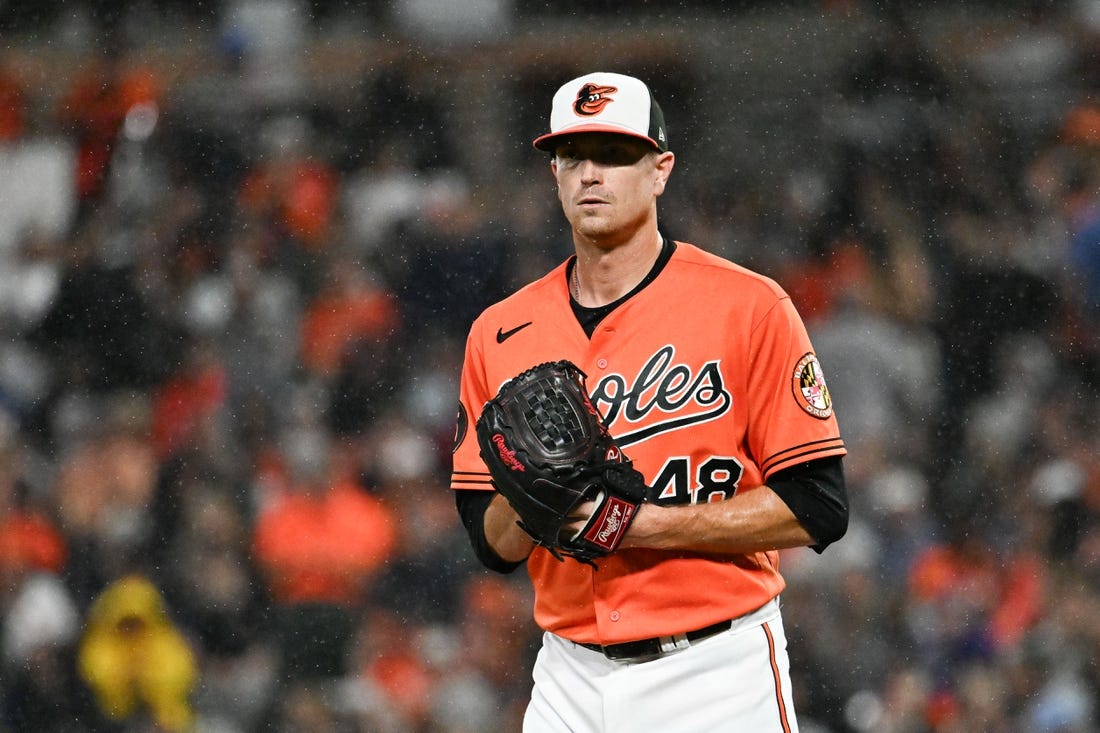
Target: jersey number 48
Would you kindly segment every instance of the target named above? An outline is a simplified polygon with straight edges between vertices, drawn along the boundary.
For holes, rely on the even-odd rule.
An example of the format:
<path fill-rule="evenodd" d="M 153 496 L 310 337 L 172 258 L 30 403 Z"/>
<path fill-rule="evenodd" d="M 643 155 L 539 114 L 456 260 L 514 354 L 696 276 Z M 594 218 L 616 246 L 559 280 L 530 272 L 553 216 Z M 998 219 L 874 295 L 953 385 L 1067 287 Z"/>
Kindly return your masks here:
<path fill-rule="evenodd" d="M 742 464 L 733 457 L 712 456 L 697 466 L 696 470 L 692 472 L 690 459 L 686 457 L 671 457 L 665 463 L 650 488 L 651 500 L 659 504 L 672 505 L 721 501 L 735 494 L 744 470 Z"/>

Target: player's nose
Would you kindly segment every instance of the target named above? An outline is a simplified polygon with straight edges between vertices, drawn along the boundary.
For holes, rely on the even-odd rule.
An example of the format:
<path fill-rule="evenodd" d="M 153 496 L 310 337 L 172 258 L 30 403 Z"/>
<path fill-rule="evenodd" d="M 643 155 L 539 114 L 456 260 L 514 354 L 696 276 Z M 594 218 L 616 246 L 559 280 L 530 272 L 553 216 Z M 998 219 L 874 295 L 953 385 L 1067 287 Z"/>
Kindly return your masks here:
<path fill-rule="evenodd" d="M 603 167 L 598 163 L 590 159 L 585 158 L 580 163 L 580 176 L 582 183 L 589 185 L 601 182 L 603 175 Z"/>

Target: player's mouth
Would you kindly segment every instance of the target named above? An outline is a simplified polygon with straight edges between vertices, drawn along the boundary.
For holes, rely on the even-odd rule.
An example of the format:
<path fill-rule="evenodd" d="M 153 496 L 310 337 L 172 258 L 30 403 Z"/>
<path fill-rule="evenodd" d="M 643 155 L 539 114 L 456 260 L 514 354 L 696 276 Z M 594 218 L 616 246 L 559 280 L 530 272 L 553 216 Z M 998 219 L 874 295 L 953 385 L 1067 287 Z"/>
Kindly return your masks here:
<path fill-rule="evenodd" d="M 580 198 L 578 202 L 580 206 L 598 205 L 602 205 L 610 203 L 606 199 L 594 196 L 586 196 L 581 198 Z"/>

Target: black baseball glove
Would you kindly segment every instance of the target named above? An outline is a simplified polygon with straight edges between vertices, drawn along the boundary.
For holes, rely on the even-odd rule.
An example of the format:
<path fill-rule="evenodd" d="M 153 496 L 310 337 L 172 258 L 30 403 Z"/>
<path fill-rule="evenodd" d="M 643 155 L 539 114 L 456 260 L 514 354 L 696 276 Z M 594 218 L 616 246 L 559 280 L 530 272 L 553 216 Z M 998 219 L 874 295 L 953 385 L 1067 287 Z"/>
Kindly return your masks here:
<path fill-rule="evenodd" d="M 481 455 L 496 487 L 520 517 L 518 525 L 561 561 L 565 555 L 587 564 L 616 550 L 646 495 L 645 479 L 627 460 L 608 431 L 585 386 L 585 374 L 568 360 L 540 364 L 507 381 L 486 405 L 475 426 Z M 578 534 L 563 527 L 583 517 L 574 514 L 577 507 L 589 501 L 597 503 Z"/>

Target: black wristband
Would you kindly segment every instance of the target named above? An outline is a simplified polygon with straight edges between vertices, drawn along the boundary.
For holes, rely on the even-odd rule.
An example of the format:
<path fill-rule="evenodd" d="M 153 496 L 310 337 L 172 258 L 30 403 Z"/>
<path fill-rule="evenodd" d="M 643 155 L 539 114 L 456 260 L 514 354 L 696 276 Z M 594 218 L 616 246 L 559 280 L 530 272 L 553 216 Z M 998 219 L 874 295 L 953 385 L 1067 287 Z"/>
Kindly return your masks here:
<path fill-rule="evenodd" d="M 462 522 L 466 529 L 476 556 L 485 567 L 498 573 L 507 574 L 512 572 L 521 565 L 524 561 L 510 562 L 502 559 L 491 547 L 485 534 L 484 525 L 484 516 L 496 493 L 492 491 L 482 490 L 460 490 L 455 490 L 457 508 Z"/>

